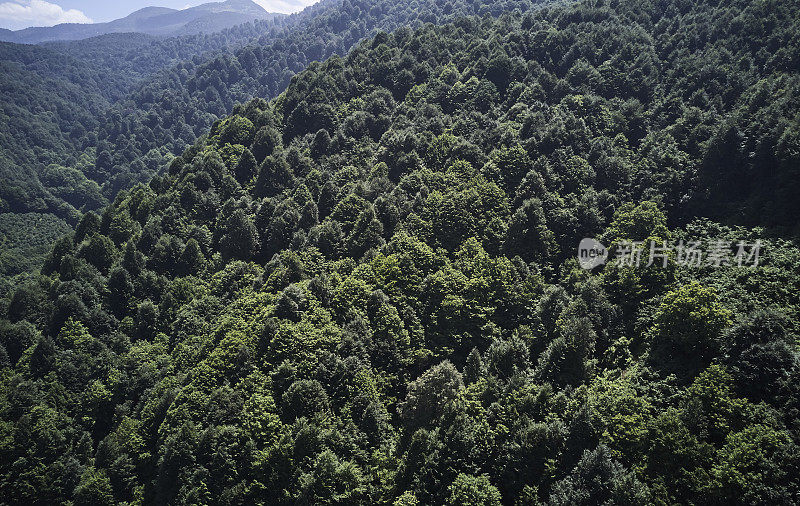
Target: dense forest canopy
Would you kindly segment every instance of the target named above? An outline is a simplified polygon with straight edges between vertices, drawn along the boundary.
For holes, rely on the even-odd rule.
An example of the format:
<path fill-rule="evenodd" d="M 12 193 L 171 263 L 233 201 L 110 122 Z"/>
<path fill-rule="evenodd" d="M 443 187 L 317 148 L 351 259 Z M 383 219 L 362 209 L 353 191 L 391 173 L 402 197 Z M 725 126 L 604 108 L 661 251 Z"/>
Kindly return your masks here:
<path fill-rule="evenodd" d="M 9 156 L 0 158 L 0 172 L 7 183 L 0 191 L 0 211 L 16 213 L 47 213 L 74 225 L 85 212 L 100 209 L 120 191 L 148 180 L 210 128 L 213 122 L 230 113 L 235 104 L 257 97 L 273 98 L 287 87 L 292 76 L 314 61 L 345 54 L 354 44 L 378 30 L 392 30 L 401 26 L 417 26 L 425 22 L 440 23 L 470 14 L 497 14 L 515 9 L 527 11 L 539 4 L 538 0 L 505 0 L 487 3 L 461 1 L 444 3 L 429 0 L 406 2 L 364 0 L 323 0 L 299 13 L 286 17 L 248 23 L 216 33 L 162 39 L 139 34 L 107 35 L 79 41 L 54 42 L 35 47 L 0 43 L 0 65 L 6 66 L 8 87 L 0 96 L 0 104 L 7 118 L 0 133 L 0 145 Z M 3 278 L 25 272 L 28 265 L 40 264 L 41 258 L 29 259 L 30 248 L 14 248 L 0 274 L 0 293 L 5 293 Z M 74 182 L 74 189 L 68 197 L 41 172 L 50 170 L 65 172 Z"/>
<path fill-rule="evenodd" d="M 37 164 L 51 164 L 55 159 L 91 177 L 91 172 L 86 164 L 95 165 L 96 132 L 109 108 L 137 89 L 143 79 L 153 78 L 176 63 L 193 59 L 203 61 L 224 53 L 257 37 L 278 30 L 271 22 L 260 22 L 213 34 L 162 39 L 136 34 L 108 35 L 80 41 L 51 43 L 40 46 L 0 43 L 0 64 L 3 68 L 4 83 L 0 104 L 3 108 L 2 143 L 6 156 L 18 167 L 37 169 Z M 5 201 L 0 204 L 13 211 L 25 210 L 34 211 L 41 210 L 29 201 L 39 196 L 34 193 L 21 198 L 7 188 L 0 196 Z M 53 214 L 62 215 L 55 205 L 48 208 Z M 84 164 L 69 158 L 88 157 Z M 20 177 L 23 182 L 31 184 L 36 179 Z M 104 180 L 96 180 L 101 186 Z M 84 210 L 97 209 L 90 206 Z"/>
<path fill-rule="evenodd" d="M 106 186 L 111 193 L 129 187 L 135 182 L 148 179 L 173 155 L 178 155 L 211 127 L 214 122 L 232 111 L 234 105 L 255 97 L 270 98 L 285 90 L 293 76 L 312 62 L 326 59 L 334 54 L 343 55 L 356 43 L 378 30 L 392 30 L 401 26 L 416 26 L 424 22 L 441 23 L 462 16 L 479 13 L 495 14 L 516 8 L 527 11 L 540 3 L 536 0 L 506 0 L 486 4 L 462 0 L 447 2 L 446 6 L 433 0 L 402 2 L 386 0 L 327 0 L 306 9 L 298 19 L 281 33 L 261 36 L 256 43 L 202 62 L 183 62 L 143 84 L 108 112 L 97 131 L 96 177 L 107 181 Z"/>
<path fill-rule="evenodd" d="M 425 22 L 429 12 L 447 12 L 451 2 L 346 2 L 319 13 L 325 23 L 380 15 L 390 5 L 421 23 L 398 17 L 347 53 L 345 39 L 322 39 L 312 62 L 291 59 L 302 45 L 254 45 L 230 55 L 203 64 L 215 72 L 180 72 L 171 89 L 190 103 L 200 90 L 232 89 L 255 78 L 249 69 L 307 69 L 289 78 L 284 93 L 272 78 L 256 81 L 264 97 L 231 106 L 232 114 L 217 120 L 150 182 L 119 190 L 110 206 L 82 214 L 73 232 L 54 243 L 41 271 L 23 278 L 0 304 L 0 497 L 9 503 L 440 504 L 796 504 L 800 499 L 800 288 L 797 187 L 800 164 L 800 5 L 778 1 L 597 0 L 504 12 L 466 1 L 474 13 L 440 26 Z M 690 244 L 718 255 L 692 267 L 671 253 L 660 262 L 581 269 L 574 252 L 585 236 L 613 248 L 629 243 Z M 760 261 L 740 266 L 735 259 L 738 244 L 761 245 Z M 374 27 L 352 33 L 352 44 Z"/>
<path fill-rule="evenodd" d="M 199 63 L 234 50 L 253 39 L 281 33 L 284 26 L 298 17 L 292 17 L 246 24 L 215 33 L 163 39 L 141 34 L 112 34 L 79 41 L 54 42 L 36 46 L 0 43 L 0 66 L 4 84 L 0 92 L 0 174 L 4 183 L 0 188 L 0 213 L 20 215 L 11 216 L 3 223 L 55 223 L 57 229 L 76 224 L 83 213 L 104 207 L 120 185 L 109 184 L 105 174 L 98 175 L 95 169 L 97 156 L 97 131 L 109 110 L 148 79 L 157 79 L 158 73 L 186 60 Z M 6 247 L 0 256 L 0 293 L 5 293 L 10 277 L 39 267 L 47 251 L 39 246 L 53 241 L 47 233 L 52 227 L 35 229 L 36 237 L 18 244 L 11 238 L 31 233 L 29 228 L 17 229 L 3 227 Z M 153 151 L 147 160 L 151 171 L 135 181 L 147 181 L 163 161 L 165 149 Z"/>

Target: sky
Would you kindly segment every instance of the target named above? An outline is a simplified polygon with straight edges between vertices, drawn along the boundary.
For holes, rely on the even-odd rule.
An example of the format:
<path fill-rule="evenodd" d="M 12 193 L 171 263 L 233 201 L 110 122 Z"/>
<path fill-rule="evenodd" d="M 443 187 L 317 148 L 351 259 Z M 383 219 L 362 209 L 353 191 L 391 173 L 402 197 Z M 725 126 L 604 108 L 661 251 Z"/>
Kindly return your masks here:
<path fill-rule="evenodd" d="M 105 22 L 124 17 L 134 11 L 149 6 L 157 6 L 181 9 L 215 0 L 49 0 L 0 0 L 0 28 L 16 30 L 32 26 L 50 26 L 61 23 L 80 23 Z M 315 0 L 253 0 L 268 11 L 288 13 L 296 12 L 317 1 Z"/>

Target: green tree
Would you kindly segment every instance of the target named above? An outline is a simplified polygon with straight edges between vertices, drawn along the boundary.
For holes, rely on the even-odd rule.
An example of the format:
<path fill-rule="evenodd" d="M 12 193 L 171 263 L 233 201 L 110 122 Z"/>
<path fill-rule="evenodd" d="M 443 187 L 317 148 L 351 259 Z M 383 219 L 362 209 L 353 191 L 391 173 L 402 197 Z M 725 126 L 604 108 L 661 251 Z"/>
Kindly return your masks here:
<path fill-rule="evenodd" d="M 186 244 L 180 258 L 180 263 L 182 271 L 188 274 L 197 275 L 203 270 L 206 260 L 201 248 L 197 240 L 191 237 L 186 243 Z"/>
<path fill-rule="evenodd" d="M 257 253 L 259 246 L 258 234 L 250 217 L 242 210 L 242 209 L 238 209 L 230 215 L 225 224 L 224 234 L 220 240 L 220 248 L 225 259 L 232 259 L 249 260 Z"/>
<path fill-rule="evenodd" d="M 255 133 L 254 125 L 249 119 L 235 115 L 222 122 L 219 128 L 219 137 L 221 143 L 237 144 L 247 146 L 251 144 Z"/>
<path fill-rule="evenodd" d="M 364 479 L 362 472 L 354 463 L 346 461 L 342 462 L 332 451 L 326 450 L 319 454 L 314 462 L 312 473 L 304 474 L 300 477 L 298 501 L 311 504 L 336 504 L 357 503 L 363 499 L 364 489 L 362 483 Z"/>
<path fill-rule="evenodd" d="M 724 308 L 715 291 L 696 282 L 692 282 L 666 294 L 656 312 L 652 334 L 653 344 L 666 347 L 667 357 L 691 357 L 706 361 L 718 351 L 723 330 L 731 323 L 731 312 Z"/>
<path fill-rule="evenodd" d="M 261 165 L 256 185 L 257 194 L 261 196 L 271 197 L 294 185 L 295 178 L 292 170 L 282 153 L 276 153 L 267 157 Z"/>
<path fill-rule="evenodd" d="M 275 128 L 266 126 L 259 129 L 255 136 L 252 146 L 252 153 L 258 162 L 263 162 L 265 158 L 273 154 L 276 149 L 280 149 L 282 145 L 280 134 Z"/>
<path fill-rule="evenodd" d="M 128 271 L 121 267 L 112 270 L 109 276 L 108 287 L 109 293 L 108 298 L 111 309 L 120 318 L 125 316 L 130 308 L 133 301 L 134 291 L 134 286 Z"/>
<path fill-rule="evenodd" d="M 530 199 L 523 202 L 522 206 L 515 211 L 510 220 L 504 243 L 504 250 L 509 256 L 518 255 L 526 260 L 545 261 L 558 253 L 554 235 L 547 227 L 547 222 L 540 199 Z"/>
<path fill-rule="evenodd" d="M 646 503 L 651 499 L 650 491 L 646 485 L 640 481 L 632 471 L 626 469 L 618 462 L 612 459 L 607 448 L 599 446 L 596 450 L 585 452 L 575 467 L 567 477 L 557 482 L 553 485 L 548 504 L 555 505 L 571 505 L 610 504 L 633 505 Z"/>
<path fill-rule="evenodd" d="M 283 395 L 282 402 L 284 417 L 290 421 L 303 416 L 310 417 L 319 412 L 323 412 L 328 410 L 330 405 L 328 396 L 324 388 L 319 381 L 313 380 L 298 380 L 291 384 L 287 391 Z"/>
<path fill-rule="evenodd" d="M 115 245 L 111 239 L 101 234 L 96 233 L 91 236 L 87 244 L 82 247 L 80 251 L 80 256 L 86 259 L 90 263 L 96 267 L 102 272 L 107 272 L 116 259 L 117 253 Z"/>
<path fill-rule="evenodd" d="M 501 497 L 500 493 L 496 487 L 492 485 L 487 475 L 475 476 L 460 473 L 448 488 L 449 496 L 446 503 L 450 505 L 489 506 L 499 506 L 501 503 Z"/>
<path fill-rule="evenodd" d="M 724 445 L 718 452 L 718 460 L 712 471 L 715 481 L 713 493 L 720 501 L 731 503 L 738 502 L 752 504 L 766 502 L 781 504 L 793 502 L 798 485 L 798 470 L 800 470 L 800 449 L 788 433 L 765 425 L 758 424 L 747 427 L 741 431 L 729 434 Z"/>
<path fill-rule="evenodd" d="M 234 169 L 234 174 L 236 179 L 240 184 L 244 185 L 251 181 L 253 177 L 257 174 L 258 164 L 253 154 L 249 149 L 245 148 L 240 157 Z"/>
<path fill-rule="evenodd" d="M 83 506 L 106 505 L 110 505 L 115 504 L 115 501 L 112 488 L 108 477 L 104 471 L 91 468 L 84 472 L 78 485 L 75 489 L 75 504 Z"/>
<path fill-rule="evenodd" d="M 444 411 L 446 404 L 454 399 L 463 387 L 462 376 L 450 361 L 446 360 L 432 367 L 408 385 L 406 399 L 399 407 L 400 415 L 408 427 L 412 429 L 424 426 L 437 419 Z"/>

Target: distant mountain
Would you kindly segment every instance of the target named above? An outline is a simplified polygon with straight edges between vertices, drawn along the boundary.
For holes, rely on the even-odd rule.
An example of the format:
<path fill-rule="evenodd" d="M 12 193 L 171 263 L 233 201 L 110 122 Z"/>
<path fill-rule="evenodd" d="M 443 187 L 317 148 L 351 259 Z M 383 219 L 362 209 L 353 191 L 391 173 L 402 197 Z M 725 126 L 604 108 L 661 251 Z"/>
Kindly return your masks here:
<path fill-rule="evenodd" d="M 203 4 L 196 7 L 180 10 L 161 7 L 146 7 L 120 19 L 105 23 L 85 24 L 62 24 L 51 27 L 33 27 L 16 31 L 0 30 L 0 41 L 33 44 L 51 41 L 78 40 L 113 33 L 139 33 L 162 36 L 190 35 L 204 32 L 209 33 L 218 31 L 250 21 L 284 16 L 283 14 L 269 13 L 251 0 L 228 0 L 223 2 L 215 2 Z"/>

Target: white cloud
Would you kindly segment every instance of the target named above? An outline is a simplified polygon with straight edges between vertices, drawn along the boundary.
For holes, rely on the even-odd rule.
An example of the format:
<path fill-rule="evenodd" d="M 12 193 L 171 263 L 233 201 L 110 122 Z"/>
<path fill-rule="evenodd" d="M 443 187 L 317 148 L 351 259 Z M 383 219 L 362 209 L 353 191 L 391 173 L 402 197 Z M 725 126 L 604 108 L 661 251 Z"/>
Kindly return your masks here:
<path fill-rule="evenodd" d="M 253 0 L 259 5 L 269 12 L 285 13 L 287 14 L 297 12 L 303 10 L 304 8 L 317 2 L 319 0 Z"/>
<path fill-rule="evenodd" d="M 76 9 L 69 9 L 65 10 L 59 5 L 42 0 L 15 0 L 0 3 L 0 25 L 14 29 L 18 29 L 31 26 L 51 26 L 62 23 L 92 23 L 92 20 L 81 11 Z"/>

